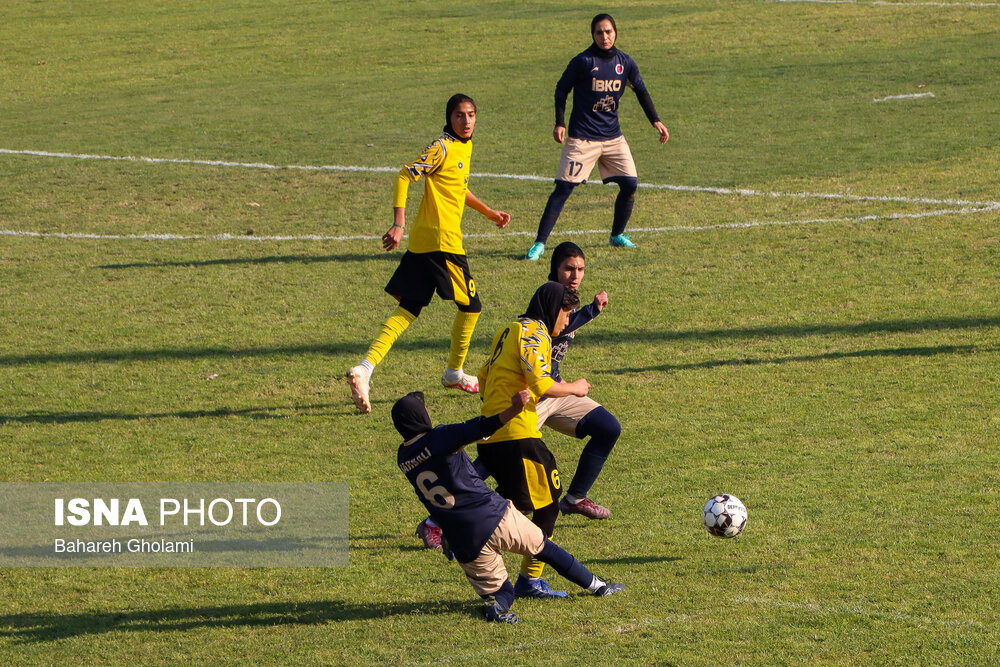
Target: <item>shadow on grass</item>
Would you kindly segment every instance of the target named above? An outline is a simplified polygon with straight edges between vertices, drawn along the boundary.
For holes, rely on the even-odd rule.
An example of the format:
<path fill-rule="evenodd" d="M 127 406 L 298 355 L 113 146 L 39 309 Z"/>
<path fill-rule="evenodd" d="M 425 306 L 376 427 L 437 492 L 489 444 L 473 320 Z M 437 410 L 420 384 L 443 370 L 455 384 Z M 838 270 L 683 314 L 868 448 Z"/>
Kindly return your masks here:
<path fill-rule="evenodd" d="M 812 355 L 798 355 L 786 357 L 764 358 L 744 358 L 720 360 L 713 360 L 688 364 L 668 364 L 644 367 L 632 367 L 594 372 L 620 375 L 653 371 L 667 372 L 686 370 L 708 369 L 731 366 L 780 365 L 781 364 L 857 358 L 888 357 L 925 357 L 945 354 L 958 355 L 982 352 L 996 352 L 999 348 L 983 348 L 972 345 L 943 345 L 862 350 L 847 352 L 834 352 Z"/>
<path fill-rule="evenodd" d="M 172 608 L 156 610 L 109 613 L 92 612 L 63 614 L 43 612 L 0 616 L 0 637 L 22 644 L 55 641 L 82 635 L 96 635 L 112 632 L 166 632 L 218 627 L 258 627 L 288 625 L 321 625 L 333 622 L 368 620 L 417 614 L 477 613 L 480 607 L 467 601 L 352 603 L 333 600 L 298 603 L 286 602 L 190 608 Z"/>
<path fill-rule="evenodd" d="M 586 558 L 586 564 L 608 564 L 631 565 L 638 565 L 661 562 L 674 562 L 683 560 L 683 557 L 677 556 L 626 556 L 615 558 Z"/>
<path fill-rule="evenodd" d="M 237 409 L 231 408 L 220 408 L 204 410 L 189 410 L 169 412 L 149 413 L 100 412 L 94 411 L 70 412 L 32 412 L 22 415 L 0 415 L 0 425 L 10 423 L 33 424 L 51 424 L 95 422 L 109 420 L 129 421 L 147 419 L 177 418 L 190 419 L 221 417 L 244 417 L 255 420 L 281 419 L 289 416 L 285 411 L 292 413 L 315 410 L 327 410 L 335 407 L 342 411 L 347 411 L 347 406 L 340 404 L 315 404 L 310 405 L 279 407 L 264 407 Z M 352 406 L 350 412 L 355 412 Z"/>
<path fill-rule="evenodd" d="M 300 263 L 305 264 L 331 262 L 368 262 L 372 260 L 391 260 L 398 263 L 401 253 L 387 253 L 383 252 L 378 254 L 372 253 L 339 254 L 327 255 L 314 255 L 298 254 L 261 257 L 226 258 L 204 260 L 150 262 L 140 262 L 117 264 L 98 265 L 94 268 L 118 270 L 123 269 L 180 267 L 195 268 L 215 266 L 246 265 L 262 265 Z"/>
<path fill-rule="evenodd" d="M 878 333 L 906 333 L 1000 327 L 1000 316 L 972 316 L 968 317 L 882 321 L 857 324 L 810 324 L 721 329 L 603 331 L 587 332 L 578 339 L 584 345 L 645 344 L 691 340 L 724 340 L 801 338 L 811 336 L 834 335 L 862 336 Z M 182 348 L 166 348 L 74 351 L 0 356 L 0 368 L 53 363 L 107 363 L 177 359 L 283 357 L 315 354 L 356 356 L 365 352 L 370 342 L 365 336 L 355 341 L 241 348 L 221 346 Z M 394 344 L 394 350 L 448 349 L 449 337 L 418 338 L 403 337 Z M 702 364 L 656 367 L 653 370 L 677 370 L 706 367 Z M 704 362 L 708 365 L 739 365 L 746 360 L 727 360 L 718 362 Z M 823 355 L 788 358 L 803 361 L 838 357 Z M 900 348 L 904 350 L 941 349 L 940 353 L 949 352 L 949 347 L 936 348 Z M 893 354 L 892 350 L 876 351 L 866 354 L 886 356 Z M 644 369 L 622 369 L 613 373 L 637 372 Z M 950 346 L 953 353 L 960 350 L 960 346 Z M 757 363 L 777 363 L 769 360 L 757 360 Z M 859 353 L 830 353 L 851 356 Z"/>
<path fill-rule="evenodd" d="M 278 357 L 289 357 L 303 355 L 344 355 L 357 356 L 364 353 L 368 348 L 371 340 L 359 338 L 356 342 L 344 343 L 322 343 L 242 348 L 219 346 L 183 348 L 162 348 L 76 351 L 0 356 L 0 367 L 13 367 L 27 365 L 55 363 L 107 363 L 218 358 L 232 359 Z M 436 349 L 447 350 L 451 339 L 440 337 L 419 339 L 412 337 L 399 340 L 394 344 L 393 349 L 412 350 Z"/>

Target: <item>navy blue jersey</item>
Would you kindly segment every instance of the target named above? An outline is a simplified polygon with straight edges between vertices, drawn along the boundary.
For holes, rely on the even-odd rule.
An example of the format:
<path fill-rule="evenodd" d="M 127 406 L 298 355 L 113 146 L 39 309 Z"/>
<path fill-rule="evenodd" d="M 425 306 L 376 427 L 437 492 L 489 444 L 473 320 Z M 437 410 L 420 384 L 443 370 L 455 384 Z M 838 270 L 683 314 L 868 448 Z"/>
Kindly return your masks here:
<path fill-rule="evenodd" d="M 552 338 L 551 369 L 551 375 L 557 382 L 562 380 L 559 370 L 559 366 L 575 336 L 575 330 L 593 320 L 601 312 L 593 302 L 580 309 L 573 311 L 567 324 L 559 336 Z"/>
<path fill-rule="evenodd" d="M 617 113 L 621 98 L 627 86 L 633 88 L 648 119 L 653 123 L 659 120 L 636 64 L 630 56 L 615 48 L 605 51 L 592 46 L 573 58 L 557 84 L 555 95 L 557 126 L 564 126 L 564 110 L 569 91 L 573 89 L 573 107 L 568 128 L 568 135 L 574 138 L 595 141 L 604 141 L 622 136 Z"/>
<path fill-rule="evenodd" d="M 414 487 L 417 495 L 433 519 L 441 528 L 458 562 L 474 561 L 508 509 L 508 502 L 488 487 L 476 472 L 462 447 L 494 433 L 501 425 L 499 416 L 488 417 L 477 417 L 464 423 L 438 426 L 407 443 L 400 445 L 397 458 L 399 466 Z"/>

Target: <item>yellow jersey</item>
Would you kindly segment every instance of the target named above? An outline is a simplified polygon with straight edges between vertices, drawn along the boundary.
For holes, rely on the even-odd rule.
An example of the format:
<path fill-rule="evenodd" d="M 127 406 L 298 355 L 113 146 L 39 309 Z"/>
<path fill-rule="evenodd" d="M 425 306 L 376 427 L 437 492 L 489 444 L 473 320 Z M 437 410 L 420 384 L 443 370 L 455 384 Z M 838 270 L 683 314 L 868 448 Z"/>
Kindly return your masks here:
<path fill-rule="evenodd" d="M 489 438 L 489 443 L 528 438 L 541 438 L 536 408 L 537 400 L 555 383 L 551 371 L 551 338 L 544 323 L 535 319 L 521 318 L 496 333 L 492 341 L 490 358 L 478 373 L 480 394 L 483 400 L 482 414 L 487 416 L 497 414 L 510 406 L 511 398 L 514 394 L 526 388 L 530 390 L 531 397 L 524 410 Z"/>
<path fill-rule="evenodd" d="M 405 165 L 398 174 L 394 185 L 393 198 L 393 207 L 405 207 L 409 185 L 424 176 L 424 194 L 415 220 L 409 234 L 408 250 L 415 253 L 442 252 L 457 254 L 464 254 L 461 225 L 469 179 L 472 144 L 471 140 L 463 142 L 445 132 L 426 148 L 418 159 Z"/>

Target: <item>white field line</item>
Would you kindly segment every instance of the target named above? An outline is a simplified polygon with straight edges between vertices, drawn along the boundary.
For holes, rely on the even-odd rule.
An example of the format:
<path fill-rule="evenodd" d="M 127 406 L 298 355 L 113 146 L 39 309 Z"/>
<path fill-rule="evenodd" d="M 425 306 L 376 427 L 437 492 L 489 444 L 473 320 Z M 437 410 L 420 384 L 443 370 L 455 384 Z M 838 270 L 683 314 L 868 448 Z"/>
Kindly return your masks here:
<path fill-rule="evenodd" d="M 356 235 L 352 236 L 300 235 L 259 236 L 222 234 L 216 235 L 132 234 L 125 235 L 84 233 L 36 232 L 0 229 L 0 237 L 54 238 L 59 239 L 94 240 L 186 241 L 234 241 L 247 242 L 326 241 L 342 242 L 347 241 L 367 241 L 380 240 L 381 236 Z M 656 233 L 685 232 L 695 232 L 732 229 L 749 229 L 761 227 L 826 224 L 841 223 L 861 223 L 888 220 L 918 219 L 949 215 L 967 215 L 1000 210 L 1000 202 L 985 206 L 907 213 L 876 214 L 863 216 L 779 221 L 752 221 L 699 226 L 677 226 L 630 228 L 630 232 Z M 463 234 L 464 238 L 496 238 L 500 237 L 533 236 L 535 231 L 511 231 L 504 232 Z M 608 234 L 607 229 L 592 230 L 564 230 L 561 234 L 570 236 Z"/>
<path fill-rule="evenodd" d="M 877 98 L 873 99 L 873 102 L 878 103 L 887 101 L 923 98 L 935 98 L 934 93 L 929 92 L 925 93 L 907 94 L 889 96 L 881 98 Z"/>
<path fill-rule="evenodd" d="M 84 160 L 122 161 L 158 164 L 182 164 L 272 170 L 289 170 L 376 173 L 397 173 L 399 168 L 331 165 L 275 165 L 264 163 L 251 163 L 227 161 L 174 158 L 161 158 L 137 156 L 118 156 L 8 149 L 0 148 L 0 154 Z M 823 193 L 805 192 L 793 193 L 758 191 L 749 189 L 725 188 L 714 187 L 640 183 L 639 187 L 687 192 L 779 198 L 812 198 L 867 202 L 893 202 L 938 205 L 979 206 L 990 206 L 998 202 L 980 202 L 964 200 L 858 195 L 839 193 Z M 551 182 L 553 178 L 534 175 L 476 173 L 476 177 L 542 182 Z"/>
<path fill-rule="evenodd" d="M 638 232 L 691 232 L 726 229 L 747 229 L 759 227 L 845 223 L 860 223 L 884 220 L 916 219 L 948 215 L 965 215 L 1000 210 L 1000 201 L 979 202 L 963 200 L 805 192 L 792 193 L 743 189 L 642 183 L 639 187 L 686 192 L 708 193 L 721 195 L 781 198 L 816 198 L 832 200 L 961 206 L 963 208 L 907 213 L 878 214 L 851 217 L 777 221 L 753 221 L 700 226 L 682 226 L 631 228 Z M 189 241 L 193 240 L 278 242 L 289 241 L 371 241 L 381 237 L 364 235 L 342 236 L 312 235 L 256 235 L 138 234 L 116 234 L 37 232 L 13 230 L 0 230 L 0 236 L 18 237 L 96 240 L 138 240 Z M 164 163 L 279 170 L 395 173 L 395 168 L 328 165 L 278 165 L 211 160 L 82 154 L 0 148 L 2 154 L 84 160 L 126 161 L 159 164 Z M 532 175 L 482 173 L 478 177 L 549 182 L 550 178 Z M 488 238 L 532 235 L 531 231 L 509 231 L 504 233 L 464 234 L 468 238 Z M 568 235 L 607 234 L 606 229 L 563 231 Z"/>

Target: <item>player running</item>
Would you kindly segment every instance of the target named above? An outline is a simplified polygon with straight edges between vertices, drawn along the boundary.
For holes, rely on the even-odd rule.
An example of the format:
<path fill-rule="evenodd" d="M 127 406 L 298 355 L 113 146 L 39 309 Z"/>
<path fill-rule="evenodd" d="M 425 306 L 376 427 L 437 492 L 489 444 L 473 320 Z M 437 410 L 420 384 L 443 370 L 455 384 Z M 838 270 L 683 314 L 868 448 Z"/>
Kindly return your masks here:
<path fill-rule="evenodd" d="M 409 246 L 384 290 L 400 303 L 371 345 L 364 359 L 346 372 L 355 405 L 361 413 L 370 413 L 370 376 L 396 340 L 431 301 L 435 291 L 444 299 L 454 301 L 458 309 L 452 328 L 450 354 L 442 380 L 443 386 L 473 393 L 478 393 L 478 380 L 462 370 L 473 332 L 482 307 L 464 250 L 461 223 L 465 205 L 469 206 L 503 228 L 511 220 L 508 213 L 489 208 L 468 189 L 473 132 L 476 122 L 476 104 L 469 96 L 456 94 L 447 101 L 446 122 L 442 135 L 426 148 L 417 160 L 405 165 L 397 175 L 393 191 L 394 221 L 382 238 L 383 249 L 390 252 L 400 245 L 405 227 L 405 209 L 409 185 L 424 177 L 424 193 L 409 239 Z"/>
<path fill-rule="evenodd" d="M 580 304 L 577 292 L 557 282 L 547 282 L 536 290 L 525 313 L 494 335 L 489 361 L 478 371 L 483 401 L 482 415 L 491 415 L 502 411 L 512 394 L 528 389 L 531 395 L 524 410 L 516 415 L 487 440 L 478 444 L 479 456 L 488 473 L 497 480 L 497 493 L 512 501 L 517 509 L 525 513 L 533 512 L 532 519 L 546 537 L 551 537 L 558 514 L 561 485 L 555 459 L 541 438 L 536 407 L 541 397 L 587 396 L 590 384 L 583 378 L 569 383 L 554 378 L 551 371 L 552 336 L 558 336 L 565 327 L 573 310 Z M 552 590 L 541 577 L 545 562 L 526 554 L 514 590 L 516 595 L 526 597 L 566 597 L 566 592 Z"/>
<path fill-rule="evenodd" d="M 634 60 L 615 46 L 617 35 L 615 20 L 608 14 L 598 14 L 591 22 L 592 45 L 572 59 L 557 84 L 555 95 L 556 120 L 553 137 L 563 148 L 554 188 L 548 200 L 540 221 L 535 241 L 526 254 L 527 260 L 538 260 L 545 251 L 545 243 L 553 229 L 567 199 L 576 186 L 586 181 L 596 163 L 604 183 L 616 183 L 620 189 L 615 202 L 610 246 L 631 248 L 636 246 L 624 232 L 632 212 L 638 181 L 634 161 L 619 124 L 618 113 L 619 104 L 626 87 L 632 87 L 646 116 L 659 134 L 660 144 L 669 140 L 669 132 L 660 120 Z M 566 101 L 571 88 L 573 92 L 573 105 L 568 130 L 564 118 Z"/>
<path fill-rule="evenodd" d="M 520 390 L 511 397 L 506 408 L 489 417 L 477 417 L 464 423 L 433 427 L 421 392 L 413 392 L 398 400 L 391 411 L 394 426 L 404 439 L 398 450 L 397 463 L 414 487 L 419 499 L 442 528 L 452 554 L 458 561 L 475 591 L 487 601 L 482 610 L 487 621 L 517 623 L 519 619 L 511 610 L 516 591 L 509 581 L 501 550 L 537 557 L 540 561 L 552 564 L 561 575 L 597 596 L 611 595 L 624 589 L 624 584 L 603 582 L 571 555 L 543 535 L 542 530 L 518 511 L 510 500 L 505 500 L 489 488 L 476 473 L 464 449 L 467 444 L 491 435 L 522 412 L 531 399 L 529 390 Z"/>
<path fill-rule="evenodd" d="M 539 427 L 543 424 L 561 433 L 579 439 L 590 438 L 582 450 L 575 474 L 566 494 L 560 502 L 562 514 L 578 513 L 592 519 L 607 519 L 610 515 L 610 510 L 593 502 L 588 495 L 621 433 L 621 424 L 608 410 L 588 396 L 569 395 L 557 398 L 542 397 L 536 405 Z M 572 312 L 566 325 L 559 334 L 552 339 L 551 376 L 557 381 L 561 380 L 559 366 L 575 336 L 575 331 L 599 315 L 608 302 L 607 291 L 601 291 L 595 295 L 593 302 Z M 572 242 L 563 242 L 556 247 L 553 253 L 548 278 L 574 290 L 579 290 L 585 271 L 585 255 L 581 248 Z"/>

